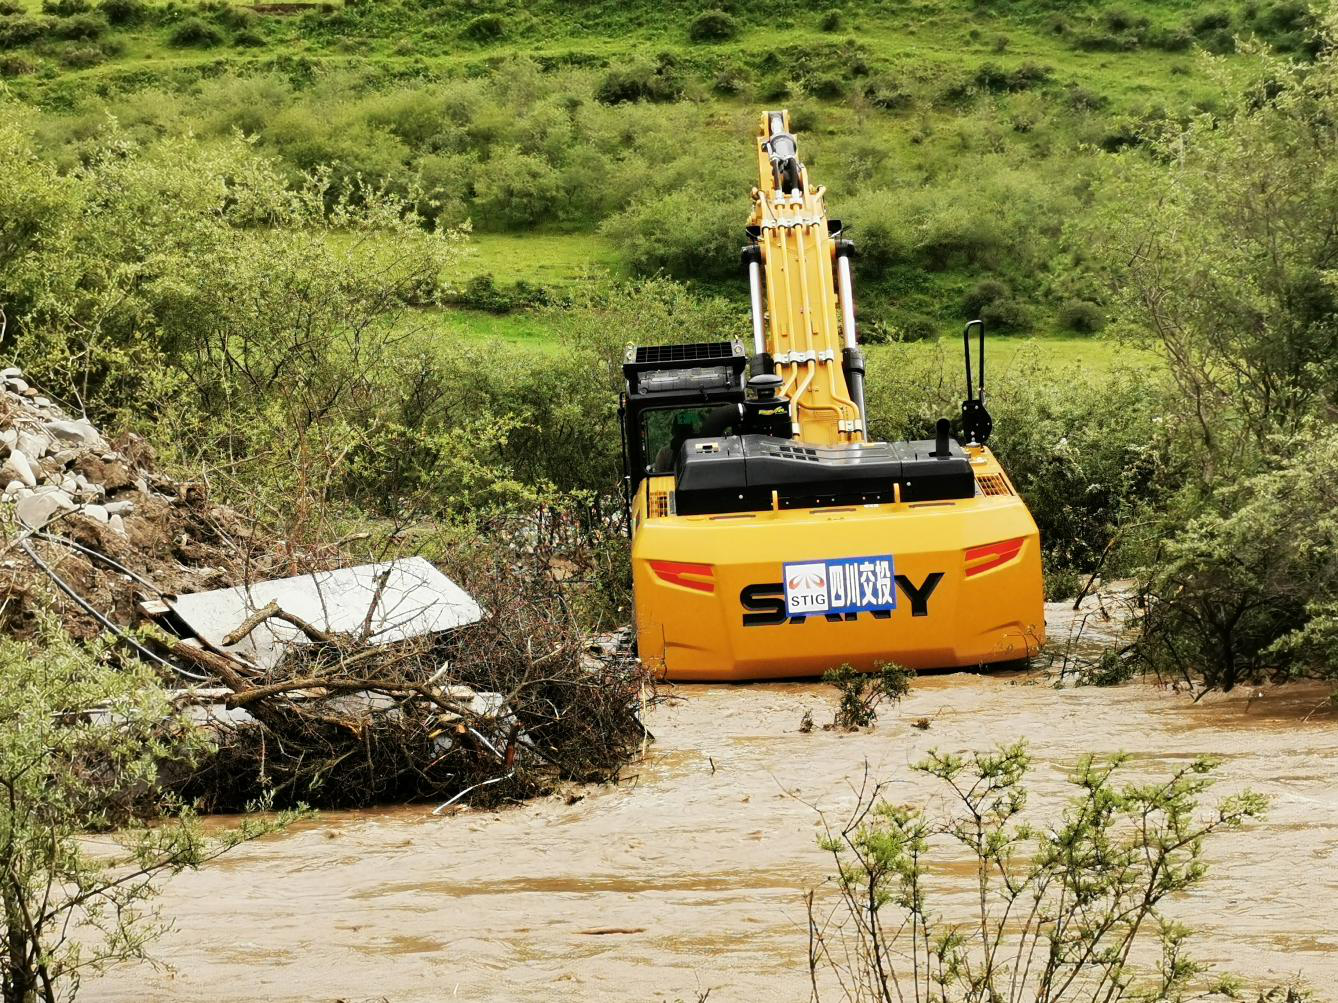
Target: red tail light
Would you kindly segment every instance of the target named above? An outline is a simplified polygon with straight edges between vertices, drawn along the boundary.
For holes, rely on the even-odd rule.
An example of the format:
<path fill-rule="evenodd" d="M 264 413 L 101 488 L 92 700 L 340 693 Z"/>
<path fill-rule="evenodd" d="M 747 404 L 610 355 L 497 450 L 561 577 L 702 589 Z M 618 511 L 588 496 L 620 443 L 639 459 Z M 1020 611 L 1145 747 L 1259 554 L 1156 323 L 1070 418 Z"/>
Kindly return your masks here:
<path fill-rule="evenodd" d="M 970 549 L 965 552 L 966 577 L 970 577 L 1003 565 L 1017 557 L 1024 543 L 1024 538 L 1017 538 Z"/>
<path fill-rule="evenodd" d="M 714 593 L 713 569 L 711 565 L 705 564 L 651 560 L 650 566 L 655 575 L 662 580 L 680 586 L 708 593 Z"/>

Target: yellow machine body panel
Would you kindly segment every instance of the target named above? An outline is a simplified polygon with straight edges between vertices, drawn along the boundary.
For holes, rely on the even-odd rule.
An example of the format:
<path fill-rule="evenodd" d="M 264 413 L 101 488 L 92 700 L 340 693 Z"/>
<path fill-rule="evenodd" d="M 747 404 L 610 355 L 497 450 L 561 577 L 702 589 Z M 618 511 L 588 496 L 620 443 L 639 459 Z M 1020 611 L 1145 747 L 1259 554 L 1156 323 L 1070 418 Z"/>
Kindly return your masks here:
<path fill-rule="evenodd" d="M 634 505 L 633 563 L 638 651 L 642 662 L 670 680 L 717 681 L 811 677 L 845 663 L 866 671 L 890 662 L 914 669 L 961 667 L 1024 659 L 1037 653 L 1045 640 L 1039 536 L 1033 518 L 983 446 L 973 459 L 1002 493 L 952 501 L 685 516 L 647 514 L 672 487 L 672 477 L 651 479 Z M 789 615 L 785 607 L 784 566 L 798 561 L 891 554 L 897 606 L 887 613 Z"/>
<path fill-rule="evenodd" d="M 810 184 L 785 112 L 767 112 L 757 135 L 759 179 L 747 228 L 754 343 L 746 392 L 741 382 L 745 363 L 739 342 L 628 349 L 622 406 L 638 656 L 649 667 L 672 680 L 713 681 L 807 677 L 847 663 L 865 672 L 887 662 L 917 669 L 973 666 L 1028 658 L 1045 643 L 1040 543 L 1035 521 L 986 445 L 991 425 L 984 404 L 982 327 L 980 396 L 972 396 L 969 356 L 962 446 L 948 440 L 948 421 L 940 421 L 936 441 L 870 443 L 866 433 L 862 355 L 857 348 L 850 264 L 853 248 L 826 214 L 823 189 Z"/>

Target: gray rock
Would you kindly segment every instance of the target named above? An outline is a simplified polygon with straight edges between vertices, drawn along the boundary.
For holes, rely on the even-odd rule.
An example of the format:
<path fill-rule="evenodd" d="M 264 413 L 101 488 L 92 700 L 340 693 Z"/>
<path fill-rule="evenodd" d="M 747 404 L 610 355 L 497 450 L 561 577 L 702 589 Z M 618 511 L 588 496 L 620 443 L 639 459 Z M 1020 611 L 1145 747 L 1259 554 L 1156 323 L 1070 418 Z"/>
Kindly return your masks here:
<path fill-rule="evenodd" d="M 20 378 L 22 375 L 22 370 L 18 367 L 8 367 L 0 371 L 0 379 Z"/>
<path fill-rule="evenodd" d="M 38 407 L 43 408 L 47 408 L 51 406 L 51 402 L 49 398 L 39 395 L 33 399 L 33 404 Z"/>
<path fill-rule="evenodd" d="M 36 487 L 37 483 L 35 474 L 28 459 L 22 451 L 15 447 L 0 467 L 0 476 L 7 473 L 11 478 L 20 480 L 26 487 Z"/>
<path fill-rule="evenodd" d="M 122 516 L 132 514 L 135 507 L 134 501 L 125 500 L 108 502 L 104 506 L 110 516 Z"/>
<path fill-rule="evenodd" d="M 111 451 L 101 454 L 100 458 L 105 462 L 115 462 L 121 460 L 122 456 L 117 452 Z"/>
<path fill-rule="evenodd" d="M 109 528 L 123 537 L 127 535 L 125 524 L 120 514 L 111 514 L 109 517 Z"/>
<path fill-rule="evenodd" d="M 51 455 L 51 458 L 58 462 L 63 467 L 67 466 L 81 455 L 82 451 L 74 448 L 60 449 Z"/>
<path fill-rule="evenodd" d="M 98 450 L 107 450 L 107 445 L 97 431 L 88 421 L 82 420 L 59 420 L 46 422 L 45 427 L 48 432 L 62 441 Z"/>
<path fill-rule="evenodd" d="M 35 493 L 19 500 L 15 507 L 16 515 L 21 523 L 31 529 L 40 529 L 59 513 L 65 511 L 72 511 L 75 507 L 68 495 L 58 490 L 39 494 Z"/>
<path fill-rule="evenodd" d="M 79 490 L 78 482 L 71 476 L 67 475 L 61 481 L 59 487 L 65 492 L 72 495 Z"/>
<path fill-rule="evenodd" d="M 0 430 L 0 442 L 7 448 L 13 448 L 17 443 L 18 433 L 16 429 L 10 428 Z"/>
<path fill-rule="evenodd" d="M 8 389 L 17 394 L 21 394 L 28 389 L 28 384 L 20 378 L 16 377 L 11 377 L 6 380 Z"/>
<path fill-rule="evenodd" d="M 107 510 L 104 506 L 97 504 L 86 504 L 82 506 L 82 512 L 94 520 L 105 524 L 109 522 L 109 514 Z"/>
<path fill-rule="evenodd" d="M 30 461 L 34 461 L 44 456 L 50 449 L 53 443 L 51 438 L 39 431 L 29 428 L 18 429 L 16 447 L 21 450 Z"/>
<path fill-rule="evenodd" d="M 3 497 L 7 499 L 13 498 L 25 490 L 21 481 L 17 480 L 10 480 L 6 485 L 3 491 Z"/>

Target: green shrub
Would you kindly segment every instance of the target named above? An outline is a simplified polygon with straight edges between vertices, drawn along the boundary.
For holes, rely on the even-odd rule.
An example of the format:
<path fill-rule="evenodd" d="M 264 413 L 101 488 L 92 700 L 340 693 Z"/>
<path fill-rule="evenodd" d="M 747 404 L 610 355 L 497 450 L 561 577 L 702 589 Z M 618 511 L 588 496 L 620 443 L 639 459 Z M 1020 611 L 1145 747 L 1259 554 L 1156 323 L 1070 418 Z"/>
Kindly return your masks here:
<path fill-rule="evenodd" d="M 267 42 L 266 38 L 259 31 L 249 28 L 238 31 L 233 37 L 233 44 L 238 47 L 245 48 L 256 48 L 265 46 Z"/>
<path fill-rule="evenodd" d="M 1089 334 L 1097 332 L 1105 326 L 1106 321 L 1104 312 L 1099 305 L 1090 301 L 1078 299 L 1070 299 L 1063 302 L 1059 309 L 1057 319 L 1061 326 L 1076 333 Z"/>
<path fill-rule="evenodd" d="M 108 30 L 109 26 L 106 20 L 99 15 L 89 14 L 76 14 L 57 21 L 51 32 L 58 37 L 69 40 L 90 40 L 99 38 Z"/>
<path fill-rule="evenodd" d="M 987 91 L 1011 91 L 1024 90 L 1045 82 L 1053 75 L 1053 69 L 1047 65 L 1026 62 L 1008 71 L 992 63 L 982 64 L 975 73 L 974 80 L 977 86 Z"/>
<path fill-rule="evenodd" d="M 865 83 L 862 90 L 864 97 L 873 105 L 888 110 L 904 110 L 912 105 L 913 95 L 905 89 L 900 82 L 889 76 L 884 75 L 872 78 Z"/>
<path fill-rule="evenodd" d="M 15 0 L 0 0 L 0 17 L 6 17 L 26 14 L 28 8 Z"/>
<path fill-rule="evenodd" d="M 506 22 L 501 15 L 494 13 L 490 13 L 477 16 L 470 20 L 462 30 L 462 35 L 470 40 L 482 43 L 494 42 L 504 37 L 506 33 Z"/>
<path fill-rule="evenodd" d="M 198 17 L 189 17 L 179 23 L 169 35 L 169 44 L 178 47 L 195 47 L 204 48 L 216 46 L 223 42 L 223 34 L 217 27 Z"/>
<path fill-rule="evenodd" d="M 708 43 L 725 41 L 738 37 L 739 27 L 732 15 L 720 10 L 707 10 L 693 18 L 688 27 L 688 36 L 693 42 Z"/>
<path fill-rule="evenodd" d="M 144 0 L 101 0 L 98 9 L 110 24 L 118 26 L 126 26 L 140 23 L 148 17 L 149 9 Z"/>
<path fill-rule="evenodd" d="M 1012 291 L 1006 283 L 994 278 L 986 278 L 977 282 L 964 297 L 962 303 L 962 313 L 969 318 L 980 317 L 985 308 L 997 302 L 1011 297 Z"/>
<path fill-rule="evenodd" d="M 839 76 L 832 74 L 826 74 L 815 78 L 809 81 L 808 90 L 814 97 L 826 100 L 838 100 L 845 96 L 847 86 L 846 81 Z"/>
<path fill-rule="evenodd" d="M 682 95 L 683 82 L 675 66 L 664 60 L 653 62 L 646 60 L 635 60 L 625 65 L 610 68 L 596 90 L 596 99 L 605 104 L 615 104 L 640 101 L 664 102 L 675 101 Z"/>
<path fill-rule="evenodd" d="M 636 273 L 649 276 L 661 272 L 680 279 L 716 279 L 737 277 L 740 215 L 737 197 L 712 192 L 690 185 L 665 194 L 649 194 L 601 224 L 601 231 L 620 248 L 623 258 Z"/>
<path fill-rule="evenodd" d="M 23 16 L 0 17 L 0 49 L 14 48 L 38 41 L 52 32 L 55 22 L 50 18 L 39 18 Z"/>
<path fill-rule="evenodd" d="M 1239 483 L 1225 483 L 1217 492 L 1209 511 L 1197 517 L 1165 543 L 1160 561 L 1146 573 L 1141 590 L 1145 601 L 1138 652 L 1154 670 L 1227 691 L 1238 683 L 1302 676 L 1338 678 L 1338 484 L 1338 445 L 1328 433 L 1294 440 L 1294 452 L 1275 469 Z"/>
<path fill-rule="evenodd" d="M 40 65 L 36 60 L 26 56 L 15 54 L 6 54 L 0 57 L 0 77 L 11 78 L 31 74 L 37 71 Z"/>
<path fill-rule="evenodd" d="M 54 15 L 60 17 L 68 17 L 88 13 L 92 10 L 92 4 L 87 0 L 44 0 L 41 5 L 43 13 Z"/>
<path fill-rule="evenodd" d="M 522 152 L 517 146 L 495 151 L 492 156 L 478 167 L 474 177 L 475 226 L 485 230 L 504 230 L 531 225 L 550 215 L 560 195 L 559 175 L 544 159 Z"/>
<path fill-rule="evenodd" d="M 1225 29 L 1229 29 L 1232 25 L 1232 17 L 1228 11 L 1219 9 L 1205 12 L 1195 17 L 1190 26 L 1193 33 L 1200 36 Z"/>
<path fill-rule="evenodd" d="M 909 693 L 914 672 L 894 664 L 880 664 L 875 672 L 861 672 L 854 669 L 848 663 L 828 671 L 823 676 L 823 681 L 838 689 L 839 698 L 832 722 L 827 728 L 842 731 L 854 731 L 872 727 L 877 721 L 879 707 L 885 703 L 896 704 Z"/>
<path fill-rule="evenodd" d="M 936 339 L 940 332 L 940 324 L 933 318 L 924 314 L 905 311 L 899 311 L 894 315 L 893 322 L 897 341 L 904 342 L 912 342 Z"/>
<path fill-rule="evenodd" d="M 1157 29 L 1148 33 L 1147 44 L 1152 47 L 1168 52 L 1181 52 L 1189 50 L 1194 45 L 1194 35 L 1185 28 Z"/>
<path fill-rule="evenodd" d="M 63 52 L 60 57 L 62 64 L 71 69 L 86 69 L 100 64 L 106 60 L 106 55 L 99 49 L 92 47 L 80 47 Z"/>
<path fill-rule="evenodd" d="M 992 301 L 981 308 L 979 316 L 989 330 L 1020 331 L 1029 329 L 1032 325 L 1033 320 L 1031 308 L 1023 301 L 1011 298 L 1005 298 Z"/>
<path fill-rule="evenodd" d="M 836 32 L 842 30 L 845 26 L 845 18 L 841 11 L 836 9 L 829 9 L 821 15 L 818 24 L 819 30 L 828 33 Z"/>

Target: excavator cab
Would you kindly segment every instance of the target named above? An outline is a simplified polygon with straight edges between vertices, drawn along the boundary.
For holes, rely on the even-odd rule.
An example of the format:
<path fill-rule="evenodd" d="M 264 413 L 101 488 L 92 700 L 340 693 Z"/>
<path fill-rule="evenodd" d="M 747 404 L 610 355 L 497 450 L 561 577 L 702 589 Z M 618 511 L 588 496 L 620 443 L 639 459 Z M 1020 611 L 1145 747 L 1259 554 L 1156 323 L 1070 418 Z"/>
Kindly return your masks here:
<path fill-rule="evenodd" d="M 858 345 L 851 262 L 855 248 L 825 211 L 824 189 L 811 185 L 785 112 L 764 113 L 757 138 L 758 175 L 742 258 L 748 273 L 752 310 L 752 353 L 735 341 L 627 348 L 621 401 L 627 519 L 631 538 L 638 652 L 643 661 L 671 679 L 708 681 L 815 675 L 844 663 L 868 671 L 890 662 L 916 669 L 984 664 L 1025 658 L 1039 649 L 1044 633 L 1039 541 L 1034 521 L 986 444 L 993 426 L 984 401 L 984 327 L 977 321 L 966 327 L 967 394 L 961 412 L 961 442 L 952 438 L 948 419 L 939 420 L 933 439 L 878 443 L 867 438 L 863 355 Z M 969 337 L 978 332 L 978 382 L 974 380 Z"/>

